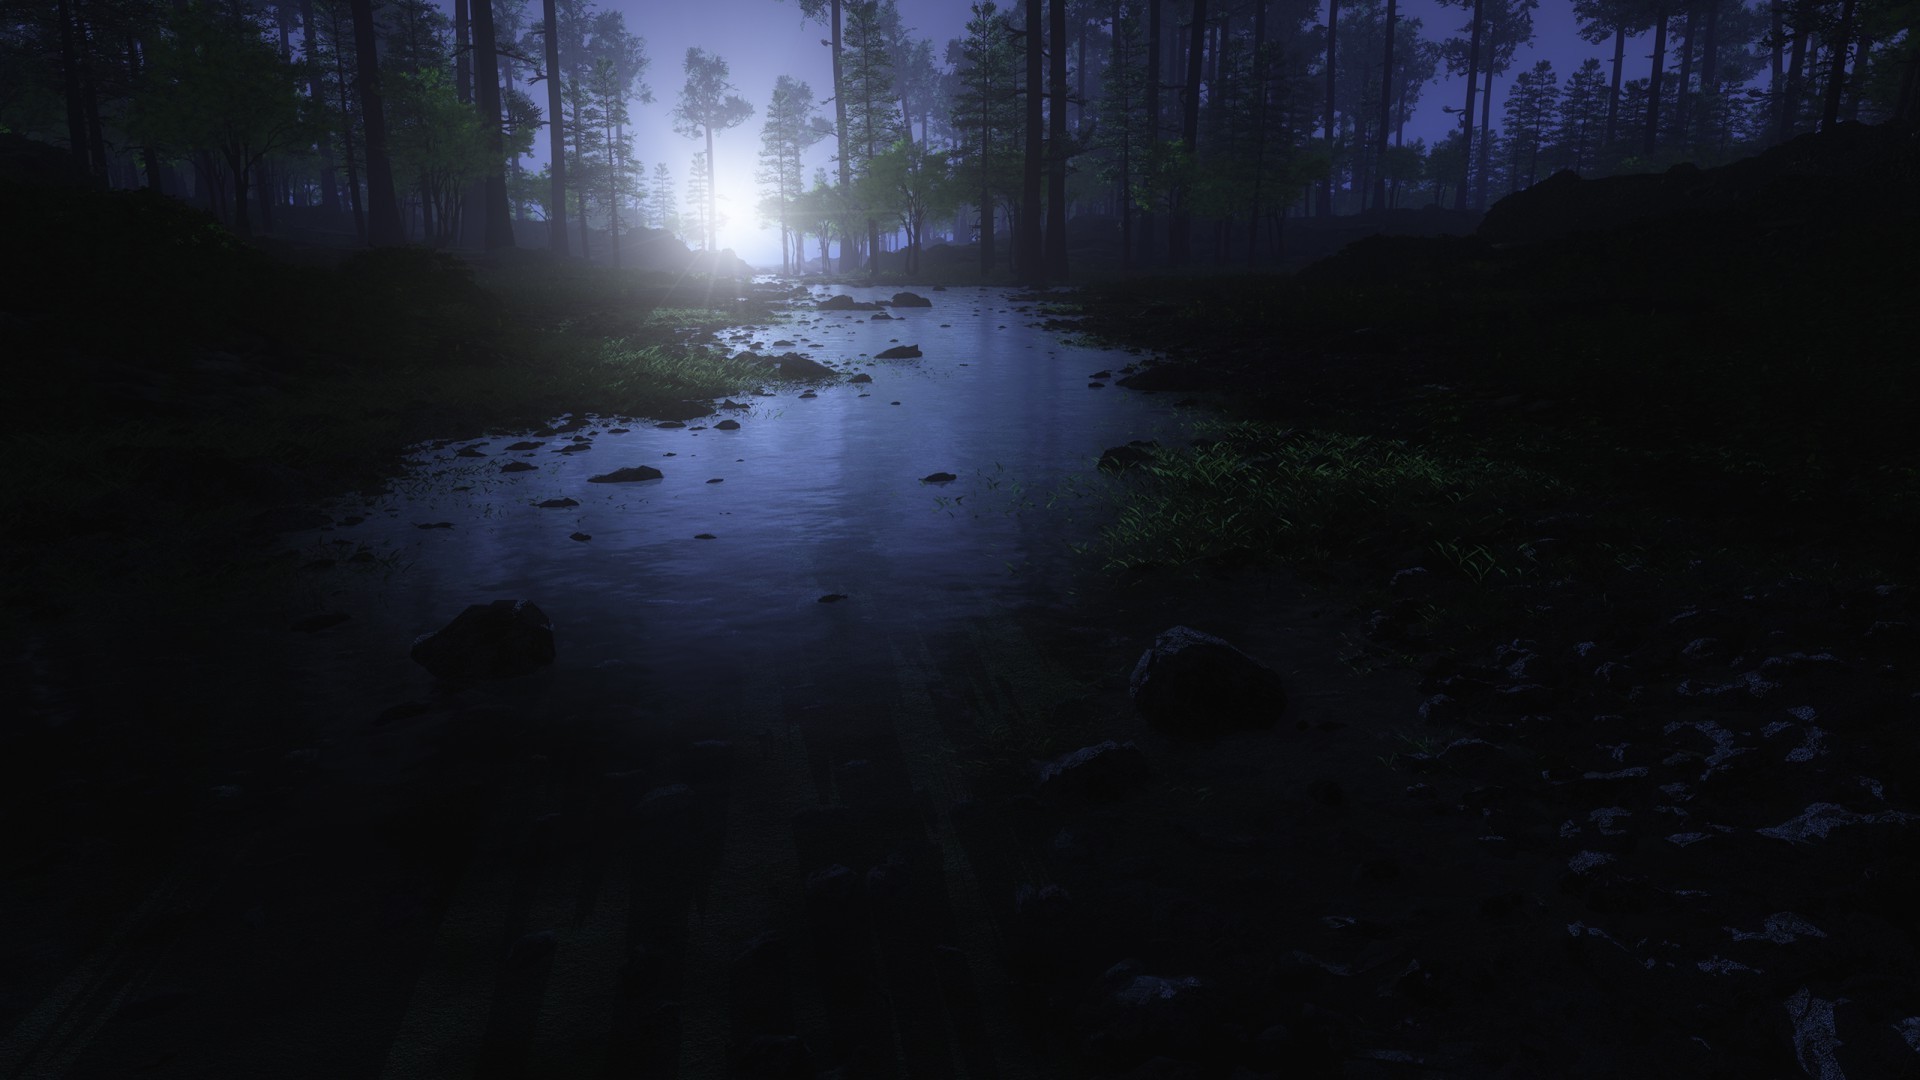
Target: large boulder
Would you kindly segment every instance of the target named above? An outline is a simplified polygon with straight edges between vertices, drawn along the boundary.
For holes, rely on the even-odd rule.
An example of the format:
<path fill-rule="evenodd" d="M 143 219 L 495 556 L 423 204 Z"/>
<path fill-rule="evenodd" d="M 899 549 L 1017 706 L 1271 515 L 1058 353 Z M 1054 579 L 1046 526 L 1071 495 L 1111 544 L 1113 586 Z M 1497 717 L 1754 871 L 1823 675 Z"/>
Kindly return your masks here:
<path fill-rule="evenodd" d="M 892 347 L 875 354 L 875 359 L 882 360 L 920 358 L 923 354 L 917 344 L 911 344 Z"/>
<path fill-rule="evenodd" d="M 775 376 L 782 379 L 805 380 L 832 378 L 837 374 L 833 369 L 799 353 L 790 351 L 773 356 L 760 355 L 746 351 L 735 358 L 751 363 L 763 364 L 773 368 Z"/>
<path fill-rule="evenodd" d="M 1108 740 L 1101 743 L 1084 747 L 1044 764 L 1039 770 L 1038 789 L 1042 794 L 1099 799 L 1117 799 L 1140 790 L 1148 770 L 1144 756 L 1134 742 L 1119 743 Z"/>
<path fill-rule="evenodd" d="M 881 309 L 880 303 L 857 301 L 848 294 L 837 294 L 828 299 L 817 302 L 815 309 L 825 311 L 872 311 Z"/>
<path fill-rule="evenodd" d="M 1130 691 L 1137 708 L 1151 721 L 1180 731 L 1209 732 L 1238 728 L 1273 726 L 1288 703 L 1279 675 L 1218 637 L 1181 625 L 1162 632 L 1140 658 L 1130 676 Z"/>
<path fill-rule="evenodd" d="M 894 307 L 931 307 L 932 303 L 929 299 L 911 292 L 902 292 L 895 293 L 891 300 Z"/>
<path fill-rule="evenodd" d="M 412 658 L 439 678 L 452 681 L 507 678 L 527 674 L 553 662 L 555 655 L 553 623 L 537 606 L 526 600 L 503 599 L 487 604 L 472 604 L 443 628 L 417 638 L 411 649 Z"/>
<path fill-rule="evenodd" d="M 1125 445 L 1109 448 L 1101 455 L 1097 467 L 1103 471 L 1118 472 L 1137 465 L 1143 465 L 1151 463 L 1154 457 L 1153 451 L 1159 446 L 1156 441 L 1134 440 Z"/>
<path fill-rule="evenodd" d="M 661 471 L 650 466 L 641 465 L 620 468 L 609 473 L 589 477 L 588 483 L 626 483 L 660 479 L 664 476 Z"/>

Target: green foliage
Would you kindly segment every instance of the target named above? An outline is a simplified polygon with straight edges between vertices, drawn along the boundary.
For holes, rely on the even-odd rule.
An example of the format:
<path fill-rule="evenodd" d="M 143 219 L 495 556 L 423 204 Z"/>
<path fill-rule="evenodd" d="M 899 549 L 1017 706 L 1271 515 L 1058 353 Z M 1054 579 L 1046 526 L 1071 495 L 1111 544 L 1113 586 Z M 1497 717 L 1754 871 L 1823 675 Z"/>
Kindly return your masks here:
<path fill-rule="evenodd" d="M 761 207 L 763 220 L 776 222 L 781 226 L 784 262 L 790 249 L 786 246 L 792 229 L 795 204 L 805 190 L 803 159 L 806 150 L 831 133 L 831 127 L 823 118 L 814 116 L 815 104 L 810 85 L 782 74 L 776 80 L 762 130 L 762 146 L 757 177 L 765 194 Z"/>
<path fill-rule="evenodd" d="M 431 67 L 415 72 L 402 72 L 388 83 L 389 151 L 396 175 L 414 180 L 422 196 L 432 202 L 437 234 L 430 239 L 441 245 L 452 242 L 458 203 L 467 186 L 486 175 L 491 152 L 477 111 L 460 101 L 443 68 Z"/>
<path fill-rule="evenodd" d="M 953 152 L 956 176 L 970 197 L 982 203 L 981 213 L 991 213 L 995 201 L 1013 196 L 1019 185 L 1019 143 L 1022 120 L 1017 96 L 1019 91 L 1018 55 L 1011 20 L 989 0 L 973 4 L 966 37 L 948 45 L 947 60 L 954 67 L 957 89 L 953 95 L 951 123 L 960 140 Z"/>
<path fill-rule="evenodd" d="M 231 169 L 248 169 L 266 154 L 304 144 L 311 134 L 300 93 L 303 72 L 282 59 L 252 16 L 230 17 L 196 5 L 170 19 L 167 32 L 149 45 L 145 92 L 136 99 L 128 124 L 137 137 L 179 156 L 204 150 L 221 154 Z"/>
<path fill-rule="evenodd" d="M 1494 572 L 1489 551 L 1456 538 L 1484 527 L 1483 517 L 1502 499 L 1523 491 L 1535 495 L 1552 481 L 1510 462 L 1452 456 L 1399 441 L 1320 430 L 1301 431 L 1252 422 L 1217 422 L 1198 426 L 1194 448 L 1156 449 L 1149 463 L 1126 470 L 1117 481 L 1119 512 L 1097 546 L 1111 569 L 1153 564 L 1177 566 L 1225 559 L 1237 561 L 1313 562 L 1339 551 L 1345 558 L 1405 541 L 1409 528 L 1438 533 L 1469 575 L 1479 580 Z"/>

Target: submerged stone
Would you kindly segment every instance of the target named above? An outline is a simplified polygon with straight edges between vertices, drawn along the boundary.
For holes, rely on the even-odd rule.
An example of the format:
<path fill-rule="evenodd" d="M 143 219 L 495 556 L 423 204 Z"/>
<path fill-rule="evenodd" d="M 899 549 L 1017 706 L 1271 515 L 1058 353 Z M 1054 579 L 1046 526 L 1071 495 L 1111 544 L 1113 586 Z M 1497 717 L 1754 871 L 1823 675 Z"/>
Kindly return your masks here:
<path fill-rule="evenodd" d="M 411 649 L 412 658 L 439 678 L 449 680 L 508 678 L 526 674 L 552 663 L 555 655 L 553 626 L 548 616 L 528 600 L 503 599 L 486 604 L 472 604 L 443 628 L 417 638 Z"/>
<path fill-rule="evenodd" d="M 1272 726 L 1286 707 L 1287 697 L 1278 674 L 1218 637 L 1184 626 L 1175 626 L 1160 634 L 1139 659 L 1130 677 L 1130 692 L 1139 711 L 1153 722 L 1200 733 L 1235 728 Z"/>
<path fill-rule="evenodd" d="M 588 483 L 622 483 L 661 479 L 664 475 L 660 470 L 642 465 L 618 469 L 610 473 L 590 477 Z"/>

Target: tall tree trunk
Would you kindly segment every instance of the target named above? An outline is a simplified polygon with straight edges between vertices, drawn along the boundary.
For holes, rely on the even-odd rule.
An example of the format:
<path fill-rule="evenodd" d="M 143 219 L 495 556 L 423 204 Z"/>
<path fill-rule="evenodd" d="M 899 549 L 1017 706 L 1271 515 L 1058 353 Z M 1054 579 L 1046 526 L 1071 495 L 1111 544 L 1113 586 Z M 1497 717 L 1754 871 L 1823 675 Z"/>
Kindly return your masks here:
<path fill-rule="evenodd" d="M 1387 132 L 1392 123 L 1392 86 L 1394 55 L 1395 25 L 1397 18 L 1397 0 L 1388 0 L 1385 21 L 1385 45 L 1381 86 L 1381 101 L 1379 122 L 1374 141 L 1374 161 L 1373 208 L 1377 211 L 1386 209 L 1385 157 L 1387 146 Z"/>
<path fill-rule="evenodd" d="M 1772 135 L 1775 142 L 1783 138 L 1785 90 L 1784 57 L 1785 41 L 1784 0 L 1777 0 L 1769 5 L 1770 30 L 1768 35 L 1769 47 L 1770 78 L 1768 87 Z"/>
<path fill-rule="evenodd" d="M 1160 91 L 1162 48 L 1161 13 L 1162 0 L 1148 0 L 1148 46 L 1146 82 L 1147 150 L 1149 166 L 1158 161 L 1160 154 Z M 1152 266 L 1155 261 L 1155 215 L 1150 198 L 1148 204 L 1140 213 L 1141 260 L 1142 266 Z"/>
<path fill-rule="evenodd" d="M 94 58 L 91 51 L 89 28 L 83 23 L 76 23 L 76 33 L 81 81 L 82 104 L 86 125 L 90 174 L 94 186 L 103 189 L 109 187 L 110 161 L 106 147 L 100 109 Z"/>
<path fill-rule="evenodd" d="M 84 181 L 92 174 L 84 108 L 82 100 L 79 53 L 76 30 L 69 0 L 59 0 L 56 9 L 59 27 L 62 80 L 69 142 L 71 168 L 74 179 Z"/>
<path fill-rule="evenodd" d="M 1868 60 L 1874 41 L 1870 33 L 1863 31 L 1857 43 L 1852 68 L 1855 76 L 1848 80 L 1846 101 L 1842 118 L 1849 123 L 1857 121 L 1862 94 L 1860 73 L 1867 68 Z"/>
<path fill-rule="evenodd" d="M 367 241 L 373 247 L 403 244 L 404 236 L 387 148 L 383 98 L 380 89 L 377 52 L 370 0 L 350 0 L 356 48 L 357 69 L 356 75 L 365 132 L 367 184 Z"/>
<path fill-rule="evenodd" d="M 1021 206 L 1017 227 L 1018 274 L 1023 285 L 1045 285 L 1045 273 L 1041 219 L 1042 180 L 1044 167 L 1042 97 L 1044 90 L 1042 67 L 1043 30 L 1040 0 L 1029 0 L 1026 6 L 1025 33 L 1026 91 Z"/>
<path fill-rule="evenodd" d="M 1047 214 L 1044 240 L 1046 273 L 1051 280 L 1064 280 L 1068 274 L 1066 182 L 1068 158 L 1066 0 L 1049 0 L 1049 77 Z"/>
<path fill-rule="evenodd" d="M 1492 82 L 1495 74 L 1492 61 L 1492 34 L 1489 33 L 1489 60 L 1482 73 L 1483 83 L 1481 94 L 1481 118 L 1478 167 L 1480 178 L 1476 191 L 1475 210 L 1484 212 L 1487 207 L 1490 185 L 1488 174 L 1490 147 L 1490 115 Z"/>
<path fill-rule="evenodd" d="M 1838 26 L 1830 48 L 1832 54 L 1822 116 L 1822 130 L 1830 128 L 1838 122 L 1843 90 L 1846 83 L 1848 48 L 1854 32 L 1853 20 L 1856 7 L 1856 0 L 1843 0 Z M 1855 63 L 1856 79 L 1859 66 Z"/>
<path fill-rule="evenodd" d="M 361 193 L 359 170 L 354 150 L 350 103 L 348 97 L 344 50 L 336 47 L 334 51 L 336 82 L 338 89 L 339 111 L 342 126 L 341 137 L 347 175 L 347 190 L 357 241 L 366 246 L 369 241 L 366 216 Z"/>
<path fill-rule="evenodd" d="M 1784 92 L 1780 105 L 1781 109 L 1777 129 L 1777 141 L 1784 141 L 1792 136 L 1797 125 L 1800 100 L 1802 94 L 1809 28 L 1805 25 L 1800 13 L 1796 11 L 1794 24 L 1791 28 L 1793 37 L 1788 62 Z"/>
<path fill-rule="evenodd" d="M 1676 97 L 1676 105 L 1672 131 L 1676 149 L 1685 153 L 1689 146 L 1690 101 L 1693 93 L 1692 89 L 1693 59 L 1697 42 L 1696 35 L 1699 9 L 1692 3 L 1688 3 L 1683 30 L 1683 39 Z"/>
<path fill-rule="evenodd" d="M 1190 167 L 1196 164 L 1200 90 L 1206 42 L 1206 0 L 1194 0 L 1191 15 L 1183 92 L 1181 142 Z M 1183 266 L 1191 260 L 1191 212 L 1189 208 L 1190 180 L 1183 178 L 1176 192 L 1177 202 L 1170 216 L 1169 251 L 1169 265 Z"/>
<path fill-rule="evenodd" d="M 513 222 L 525 221 L 524 204 L 511 194 L 521 191 L 521 158 L 517 153 L 510 156 L 508 163 L 508 174 L 511 178 L 509 203 L 510 217 Z M 513 61 L 510 57 L 502 72 L 506 91 L 510 94 L 515 88 Z M 503 123 L 509 136 L 518 136 L 512 123 L 511 110 L 503 103 Z M 623 139 L 623 128 L 616 124 L 616 136 Z"/>
<path fill-rule="evenodd" d="M 565 147 L 559 61 L 556 0 L 543 0 L 544 49 L 546 66 L 550 164 L 549 248 L 563 257 L 568 254 L 566 211 Z"/>
<path fill-rule="evenodd" d="M 506 188 L 504 150 L 501 129 L 501 103 L 497 48 L 491 0 L 470 0 L 475 58 L 474 70 L 476 97 L 488 154 L 482 206 L 483 242 L 487 250 L 515 247 Z"/>
<path fill-rule="evenodd" d="M 226 152 L 227 162 L 232 179 L 233 213 L 232 227 L 235 233 L 242 238 L 250 238 L 253 234 L 247 202 L 249 191 L 249 171 L 241 154 L 229 148 Z"/>
<path fill-rule="evenodd" d="M 1086 56 L 1090 25 L 1089 20 L 1083 17 L 1078 24 L 1076 38 L 1077 57 L 1075 69 L 1074 120 L 1073 129 L 1076 137 L 1081 135 L 1085 127 L 1086 91 L 1086 75 L 1087 67 Z"/>
<path fill-rule="evenodd" d="M 991 115 L 991 101 L 992 88 L 983 86 L 981 105 L 980 155 L 981 169 L 979 209 L 981 272 L 983 277 L 992 273 L 996 261 L 995 244 L 995 216 L 989 171 L 987 165 L 991 153 L 992 133 L 988 119 Z M 823 239 L 823 273 L 830 269 L 825 262 Z"/>
<path fill-rule="evenodd" d="M 851 190 L 851 164 L 848 152 L 848 123 L 844 94 L 842 52 L 843 45 L 842 24 L 843 0 L 831 0 L 830 7 L 833 94 L 836 113 L 836 144 L 839 151 L 838 162 L 839 194 L 844 199 Z M 843 274 L 848 270 L 846 237 L 842 235 L 840 270 Z M 711 179 L 711 156 L 709 156 L 710 183 Z M 823 273 L 827 270 L 823 255 Z"/>
<path fill-rule="evenodd" d="M 454 0 L 454 19 L 456 74 L 456 96 L 461 104 L 473 104 L 473 79 L 471 25 L 469 11 L 469 0 Z"/>
<path fill-rule="evenodd" d="M 318 143 L 318 160 L 321 202 L 324 217 L 329 226 L 337 224 L 342 215 L 334 169 L 333 150 L 330 137 L 323 134 Z M 316 52 L 315 23 L 312 0 L 301 0 L 302 56 L 308 64 L 308 89 L 310 102 L 318 109 L 325 99 L 318 67 L 314 62 Z M 346 123 L 344 109 L 340 121 Z"/>
<path fill-rule="evenodd" d="M 254 185 L 261 215 L 261 229 L 271 235 L 275 228 L 273 212 L 274 208 L 274 200 L 278 186 L 275 180 L 275 171 L 263 160 L 256 164 L 256 175 L 254 179 Z"/>
<path fill-rule="evenodd" d="M 146 178 L 146 187 L 155 192 L 164 194 L 164 183 L 156 148 L 150 143 L 144 143 L 140 149 L 142 170 Z M 127 37 L 125 45 L 126 67 L 130 85 L 136 87 L 140 85 L 142 69 L 142 57 L 140 45 L 133 37 Z"/>
<path fill-rule="evenodd" d="M 1461 174 L 1460 182 L 1455 194 L 1455 210 L 1464 211 L 1469 205 L 1472 174 L 1473 113 L 1478 82 L 1478 67 L 1482 29 L 1482 0 L 1474 0 L 1470 36 L 1465 105 L 1461 117 L 1463 137 Z"/>
<path fill-rule="evenodd" d="M 1268 90 L 1266 36 L 1267 0 L 1254 0 L 1253 51 L 1251 70 L 1255 84 L 1254 155 L 1253 185 L 1250 194 L 1250 215 L 1247 254 L 1248 266 L 1257 265 L 1265 172 L 1264 150 L 1268 132 Z"/>
<path fill-rule="evenodd" d="M 717 171 L 714 166 L 713 137 L 712 127 L 708 126 L 705 130 L 706 162 L 707 177 L 705 191 L 706 198 L 704 247 L 709 252 L 717 251 L 717 204 L 715 196 L 717 185 Z"/>
<path fill-rule="evenodd" d="M 1617 125 L 1621 88 L 1626 31 L 1623 25 L 1616 27 L 1614 38 L 1614 52 L 1612 60 L 1611 83 L 1609 94 L 1605 131 L 1603 142 L 1606 146 L 1612 146 L 1617 138 Z"/>
<path fill-rule="evenodd" d="M 1324 124 L 1325 141 L 1329 159 L 1328 175 L 1320 180 L 1320 196 L 1319 215 L 1325 217 L 1333 215 L 1332 196 L 1332 159 L 1335 134 L 1336 73 L 1336 46 L 1339 0 L 1328 0 L 1328 13 L 1326 41 Z M 1476 0 L 1476 27 L 1478 9 Z"/>
<path fill-rule="evenodd" d="M 1654 50 L 1650 74 L 1643 142 L 1643 153 L 1649 157 L 1655 153 L 1658 142 L 1658 126 L 1665 61 L 1668 17 L 1665 2 L 1656 5 L 1654 13 Z"/>
<path fill-rule="evenodd" d="M 618 241 L 620 233 L 618 213 L 619 207 L 618 172 L 616 153 L 616 143 L 609 128 L 606 148 L 609 162 L 609 174 L 608 181 L 610 224 L 609 228 L 610 242 L 610 258 L 612 266 L 617 269 L 621 266 L 621 260 Z"/>
<path fill-rule="evenodd" d="M 1703 107 L 1698 122 L 1700 136 L 1695 145 L 1703 147 L 1719 147 L 1719 125 L 1720 113 L 1713 104 L 1719 100 L 1718 85 L 1718 15 L 1721 5 L 1720 0 L 1704 0 L 1705 6 L 1704 14 L 1705 22 L 1700 62 L 1699 91 Z"/>

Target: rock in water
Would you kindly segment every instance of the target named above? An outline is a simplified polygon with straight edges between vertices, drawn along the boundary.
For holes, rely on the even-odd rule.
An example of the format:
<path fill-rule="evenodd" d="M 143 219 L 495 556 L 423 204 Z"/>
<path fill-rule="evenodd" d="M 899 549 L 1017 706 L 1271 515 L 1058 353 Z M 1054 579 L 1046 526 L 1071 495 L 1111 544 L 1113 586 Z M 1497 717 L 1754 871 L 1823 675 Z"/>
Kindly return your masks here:
<path fill-rule="evenodd" d="M 1183 626 L 1176 626 L 1160 634 L 1139 659 L 1130 677 L 1130 692 L 1139 711 L 1151 721 L 1184 731 L 1205 732 L 1236 728 L 1272 726 L 1286 707 L 1287 698 L 1278 674 L 1217 637 Z"/>
<path fill-rule="evenodd" d="M 947 472 L 936 472 L 921 478 L 921 483 L 944 483 L 951 482 L 957 479 L 957 475 Z"/>
<path fill-rule="evenodd" d="M 1038 788 L 1043 794 L 1069 794 L 1099 799 L 1119 798 L 1139 789 L 1147 770 L 1144 757 L 1134 742 L 1119 743 L 1109 740 L 1099 744 L 1087 746 L 1049 762 L 1040 768 Z"/>
<path fill-rule="evenodd" d="M 473 604 L 440 630 L 419 637 L 412 646 L 411 657 L 437 677 L 446 680 L 498 679 L 527 674 L 553 662 L 555 655 L 553 627 L 549 618 L 530 601 L 505 599 L 486 604 Z"/>
<path fill-rule="evenodd" d="M 917 344 L 891 347 L 875 355 L 875 359 L 883 360 L 894 359 L 921 358 L 923 354 Z"/>
<path fill-rule="evenodd" d="M 892 298 L 892 304 L 896 307 L 931 307 L 932 303 L 929 299 L 910 292 L 898 292 Z"/>
<path fill-rule="evenodd" d="M 1117 472 L 1136 465 L 1149 464 L 1153 459 L 1153 451 L 1159 445 L 1154 441 L 1134 440 L 1125 445 L 1109 448 L 1104 451 L 1098 462 L 1098 468 L 1104 471 Z"/>
<path fill-rule="evenodd" d="M 870 311 L 879 309 L 880 305 L 876 303 L 859 301 L 854 300 L 850 295 L 840 294 L 816 303 L 816 309 L 824 311 L 848 311 L 861 310 Z"/>
<path fill-rule="evenodd" d="M 660 479 L 664 476 L 661 471 L 648 466 L 642 465 L 618 469 L 613 472 L 590 477 L 588 483 L 621 483 Z"/>

